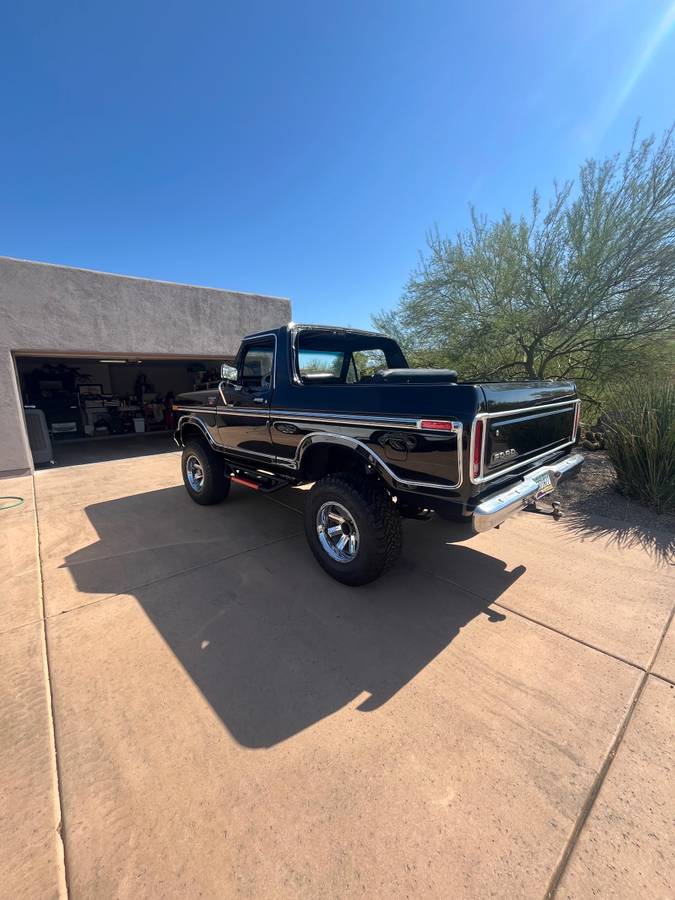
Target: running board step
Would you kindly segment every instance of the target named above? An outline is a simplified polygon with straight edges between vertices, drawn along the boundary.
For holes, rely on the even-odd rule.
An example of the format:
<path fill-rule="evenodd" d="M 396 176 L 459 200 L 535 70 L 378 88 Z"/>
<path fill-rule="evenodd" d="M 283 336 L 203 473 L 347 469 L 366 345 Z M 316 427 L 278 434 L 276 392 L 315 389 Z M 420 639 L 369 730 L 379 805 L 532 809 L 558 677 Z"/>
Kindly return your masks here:
<path fill-rule="evenodd" d="M 253 490 L 269 493 L 279 490 L 290 485 L 291 481 L 280 476 L 255 472 L 239 468 L 233 468 L 230 477 L 231 481 Z"/>

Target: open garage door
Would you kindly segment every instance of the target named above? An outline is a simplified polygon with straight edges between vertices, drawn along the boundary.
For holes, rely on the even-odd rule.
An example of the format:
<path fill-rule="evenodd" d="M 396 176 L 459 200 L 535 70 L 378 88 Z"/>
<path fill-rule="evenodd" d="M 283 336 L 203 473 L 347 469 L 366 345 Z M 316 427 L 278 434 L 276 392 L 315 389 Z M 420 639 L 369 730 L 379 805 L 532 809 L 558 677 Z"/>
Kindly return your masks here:
<path fill-rule="evenodd" d="M 172 438 L 175 416 L 173 405 L 176 396 L 182 392 L 204 389 L 218 381 L 221 360 L 191 360 L 176 358 L 131 359 L 112 356 L 88 357 L 17 355 L 15 359 L 29 442 L 35 465 L 71 465 L 176 450 Z"/>

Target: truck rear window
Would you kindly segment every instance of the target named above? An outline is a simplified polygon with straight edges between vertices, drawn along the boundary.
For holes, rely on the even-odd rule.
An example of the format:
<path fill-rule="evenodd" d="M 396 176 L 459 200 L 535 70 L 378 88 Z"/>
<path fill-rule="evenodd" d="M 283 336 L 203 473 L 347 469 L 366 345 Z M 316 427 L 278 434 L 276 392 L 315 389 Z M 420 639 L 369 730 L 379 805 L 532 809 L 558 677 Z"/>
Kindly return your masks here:
<path fill-rule="evenodd" d="M 298 334 L 295 348 L 297 372 L 303 383 L 322 384 L 364 384 L 370 382 L 374 374 L 388 368 L 406 368 L 407 364 L 397 344 L 392 340 L 376 335 L 306 330 Z"/>

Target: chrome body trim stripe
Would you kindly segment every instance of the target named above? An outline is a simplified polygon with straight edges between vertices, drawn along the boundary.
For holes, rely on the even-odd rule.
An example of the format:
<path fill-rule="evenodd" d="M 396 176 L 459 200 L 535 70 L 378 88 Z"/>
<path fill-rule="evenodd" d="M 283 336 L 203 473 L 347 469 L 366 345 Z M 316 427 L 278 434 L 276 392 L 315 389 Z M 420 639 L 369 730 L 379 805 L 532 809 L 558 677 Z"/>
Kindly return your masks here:
<path fill-rule="evenodd" d="M 271 460 L 277 465 L 296 470 L 300 467 L 302 456 L 308 447 L 316 441 L 337 443 L 363 450 L 372 461 L 372 463 L 385 471 L 392 481 L 403 486 L 430 490 L 455 490 L 461 486 L 463 479 L 463 451 L 462 431 L 456 432 L 457 442 L 458 481 L 454 484 L 448 484 L 410 480 L 397 475 L 380 456 L 365 444 L 352 437 L 325 432 L 312 432 L 304 437 L 296 448 L 294 458 L 286 460 L 278 456 L 233 447 L 214 441 L 198 418 L 190 416 L 183 416 L 178 421 L 177 432 L 187 423 L 197 425 L 215 449 L 227 451 L 244 456 L 254 456 Z"/>
<path fill-rule="evenodd" d="M 276 455 L 264 453 L 259 451 L 247 450 L 220 443 L 214 440 L 205 427 L 197 417 L 191 416 L 182 416 L 179 420 L 177 426 L 176 431 L 180 431 L 185 424 L 195 424 L 203 433 L 209 442 L 211 446 L 218 450 L 224 450 L 244 456 L 255 456 L 269 460 L 289 468 L 289 463 L 279 460 Z M 292 464 L 290 467 L 296 468 Z"/>
<path fill-rule="evenodd" d="M 564 401 L 557 401 L 553 403 L 521 408 L 505 410 L 494 412 L 481 412 L 476 414 L 476 418 L 491 418 L 512 415 L 510 416 L 531 412 L 538 412 L 553 409 L 560 406 L 572 406 L 581 401 L 577 398 L 572 398 Z"/>
<path fill-rule="evenodd" d="M 273 409 L 263 406 L 257 408 L 249 407 L 238 407 L 228 403 L 226 408 L 220 407 L 182 407 L 174 406 L 174 408 L 190 412 L 203 411 L 208 411 L 223 415 L 232 415 L 261 417 L 268 414 L 272 422 L 303 422 L 352 425 L 361 426 L 402 428 L 414 430 L 429 431 L 435 433 L 443 433 L 446 429 L 430 429 L 421 427 L 421 422 L 429 419 L 410 417 L 365 416 L 361 417 L 357 414 L 317 413 L 306 411 L 296 412 L 284 410 Z M 457 433 L 464 427 L 459 420 L 437 418 L 432 421 L 441 421 L 450 423 L 453 427 L 452 433 Z"/>
<path fill-rule="evenodd" d="M 204 406 L 200 407 L 184 406 L 173 405 L 172 410 L 175 411 L 182 411 L 188 413 L 193 413 L 210 412 L 214 414 L 217 412 L 217 407 L 213 406 Z"/>
<path fill-rule="evenodd" d="M 230 450 L 231 452 L 238 453 L 241 455 L 250 455 L 267 459 L 276 462 L 278 458 L 273 454 L 269 454 L 259 451 L 245 450 L 227 445 L 220 444 L 219 446 L 224 449 Z"/>
<path fill-rule="evenodd" d="M 238 407 L 228 403 L 227 408 L 220 406 L 210 406 L 194 407 L 174 406 L 173 410 L 182 410 L 193 413 L 204 412 L 221 415 L 240 415 L 245 416 L 247 415 L 261 417 L 267 417 L 269 411 L 268 407 L 262 405 L 256 408 L 248 407 Z"/>
<path fill-rule="evenodd" d="M 307 422 L 364 426 L 404 428 L 415 430 L 419 430 L 418 419 L 411 417 L 365 416 L 361 417 L 357 414 L 340 414 L 284 411 L 278 410 L 272 410 L 270 414 L 273 421 L 294 422 Z"/>
<path fill-rule="evenodd" d="M 573 426 L 573 432 L 570 440 L 551 449 L 546 450 L 535 456 L 488 475 L 483 474 L 484 470 L 485 448 L 487 437 L 488 428 L 483 426 L 480 456 L 480 476 L 474 476 L 470 467 L 469 476 L 471 483 L 479 485 L 493 480 L 546 457 L 574 444 L 576 439 Z M 581 402 L 580 398 L 543 405 L 514 410 L 502 411 L 493 413 L 487 412 L 478 413 L 475 417 L 471 427 L 469 451 L 469 459 L 474 460 L 475 429 L 477 420 L 482 420 L 485 424 L 494 418 L 510 415 L 512 416 L 528 412 L 546 412 L 559 407 L 569 406 L 571 412 Z"/>
<path fill-rule="evenodd" d="M 307 448 L 315 441 L 338 443 L 352 447 L 358 447 L 366 452 L 373 464 L 383 469 L 394 482 L 407 487 L 436 490 L 456 490 L 461 486 L 463 479 L 462 448 L 462 434 L 460 430 L 457 434 L 458 481 L 453 484 L 419 481 L 407 479 L 395 473 L 385 461 L 363 442 L 349 436 L 332 434 L 328 432 L 315 432 L 305 436 L 296 450 L 297 466 L 301 464 L 302 456 L 305 451 L 303 444 L 307 443 Z M 309 441 L 312 437 L 314 441 Z"/>
<path fill-rule="evenodd" d="M 415 417 L 397 416 L 360 415 L 356 413 L 340 413 L 305 411 L 284 410 L 280 409 L 271 409 L 271 414 L 273 418 L 294 419 L 305 419 L 311 421 L 344 421 L 353 420 L 365 424 L 378 424 L 388 423 L 415 426 L 416 421 Z"/>
<path fill-rule="evenodd" d="M 215 442 L 205 426 L 198 417 L 189 415 L 180 416 L 176 429 L 176 433 L 181 433 L 181 442 L 182 440 L 182 428 L 187 424 L 193 424 L 202 432 L 211 446 L 218 449 L 220 445 L 216 442 Z"/>

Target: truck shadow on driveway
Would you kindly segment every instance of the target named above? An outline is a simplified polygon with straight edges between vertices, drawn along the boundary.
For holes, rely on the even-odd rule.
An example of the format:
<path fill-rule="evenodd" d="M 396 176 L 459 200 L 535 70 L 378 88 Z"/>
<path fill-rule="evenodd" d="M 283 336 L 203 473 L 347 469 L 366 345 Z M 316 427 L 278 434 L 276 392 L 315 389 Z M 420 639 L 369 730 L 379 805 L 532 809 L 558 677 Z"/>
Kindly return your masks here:
<path fill-rule="evenodd" d="M 239 744 L 252 748 L 272 747 L 353 702 L 360 713 L 379 709 L 421 673 L 476 617 L 485 617 L 496 629 L 505 616 L 489 606 L 524 573 L 524 566 L 507 572 L 503 562 L 463 545 L 448 545 L 444 530 L 429 523 L 426 541 L 437 542 L 446 569 L 472 573 L 472 592 L 414 568 L 414 536 L 410 560 L 404 551 L 400 565 L 378 581 L 362 588 L 348 588 L 333 581 L 316 564 L 299 532 L 301 521 L 298 515 L 253 495 L 233 497 L 220 507 L 195 507 L 180 486 L 91 505 L 85 509 L 100 540 L 67 556 L 65 561 L 80 591 L 101 595 L 132 594 L 206 700 Z M 189 572 L 187 558 L 178 560 L 184 571 L 171 572 L 180 542 L 200 552 L 202 540 L 214 559 L 196 556 Z M 274 516 L 278 537 L 255 536 L 255 529 Z M 250 545 L 224 558 L 243 529 Z M 451 673 L 440 693 L 452 692 Z M 416 531 L 427 523 L 409 523 Z"/>

